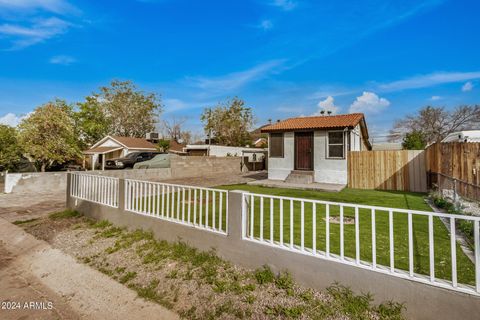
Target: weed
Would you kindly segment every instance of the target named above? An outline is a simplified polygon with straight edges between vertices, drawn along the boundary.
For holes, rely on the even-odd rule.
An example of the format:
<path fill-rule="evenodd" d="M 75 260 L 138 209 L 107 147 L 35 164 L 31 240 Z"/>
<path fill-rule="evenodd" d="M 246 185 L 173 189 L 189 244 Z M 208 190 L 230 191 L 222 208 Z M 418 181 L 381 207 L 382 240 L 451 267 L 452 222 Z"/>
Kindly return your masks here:
<path fill-rule="evenodd" d="M 112 224 L 107 220 L 95 221 L 93 220 L 90 222 L 91 226 L 92 227 L 98 229 L 103 229 L 112 226 Z"/>
<path fill-rule="evenodd" d="M 71 218 L 76 218 L 82 216 L 82 214 L 81 213 L 74 210 L 68 209 L 66 210 L 50 214 L 49 217 L 51 220 L 55 220 Z"/>
<path fill-rule="evenodd" d="M 144 299 L 156 302 L 170 309 L 173 307 L 172 303 L 166 299 L 165 299 L 163 295 L 159 295 L 156 290 L 158 286 L 159 282 L 159 280 L 155 279 L 156 280 L 152 280 L 148 286 L 141 286 L 134 284 L 130 285 L 129 288 L 130 287 L 137 291 L 137 294 Z"/>
<path fill-rule="evenodd" d="M 116 267 L 115 270 L 116 273 L 122 273 L 127 269 L 124 267 Z"/>
<path fill-rule="evenodd" d="M 137 274 L 136 272 L 127 272 L 126 274 L 121 277 L 120 276 L 119 282 L 123 284 L 124 284 L 129 281 L 135 278 Z"/>
<path fill-rule="evenodd" d="M 167 278 L 172 279 L 176 279 L 178 275 L 178 270 L 173 270 L 168 274 L 166 276 Z"/>
<path fill-rule="evenodd" d="M 290 292 L 291 291 L 293 290 L 294 282 L 290 274 L 291 273 L 285 272 L 281 273 L 280 273 L 275 280 L 275 284 L 277 287 L 277 288 L 285 290 Z"/>
<path fill-rule="evenodd" d="M 373 299 L 370 294 L 355 295 L 351 289 L 347 287 L 340 285 L 336 283 L 328 288 L 327 287 L 327 292 L 334 298 L 335 302 L 342 313 L 346 314 L 355 318 L 364 318 L 370 307 L 370 304 Z"/>
<path fill-rule="evenodd" d="M 13 222 L 14 225 L 20 225 L 25 224 L 36 221 L 39 219 L 37 218 L 32 218 L 34 219 L 22 220 L 18 220 Z"/>
<path fill-rule="evenodd" d="M 256 298 L 253 294 L 250 294 L 245 297 L 245 302 L 249 304 L 253 304 L 255 302 Z"/>
<path fill-rule="evenodd" d="M 279 317 L 298 318 L 302 315 L 305 310 L 305 306 L 299 306 L 301 305 L 296 306 L 288 307 L 280 305 L 275 305 L 277 306 L 267 306 L 265 312 L 265 314 L 274 316 Z"/>
<path fill-rule="evenodd" d="M 275 278 L 275 276 L 274 274 L 269 267 L 265 265 L 263 268 L 259 269 L 256 270 L 254 276 L 255 274 L 255 278 L 259 284 L 263 284 L 270 283 L 274 282 Z"/>
<path fill-rule="evenodd" d="M 399 303 L 390 301 L 389 301 L 379 305 L 379 306 L 375 308 L 380 318 L 381 319 L 385 319 L 398 320 L 403 319 L 402 314 L 403 309 L 405 308 L 404 304 Z"/>

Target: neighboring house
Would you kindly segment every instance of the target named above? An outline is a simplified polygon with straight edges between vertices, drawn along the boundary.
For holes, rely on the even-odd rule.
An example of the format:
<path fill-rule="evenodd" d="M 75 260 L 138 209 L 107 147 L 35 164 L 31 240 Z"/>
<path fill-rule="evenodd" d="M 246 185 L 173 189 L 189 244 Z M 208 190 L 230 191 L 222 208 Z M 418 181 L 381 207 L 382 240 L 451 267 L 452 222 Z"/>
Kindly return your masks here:
<path fill-rule="evenodd" d="M 262 148 L 266 146 L 267 146 L 268 141 L 267 138 L 262 138 L 264 137 L 260 138 L 253 142 L 253 146 L 258 148 Z"/>
<path fill-rule="evenodd" d="M 97 166 L 104 170 L 106 160 L 123 157 L 132 152 L 151 151 L 157 151 L 157 146 L 143 138 L 138 138 L 114 136 L 108 135 L 96 143 L 89 149 L 82 152 L 86 155 L 90 157 L 89 163 L 93 171 Z"/>
<path fill-rule="evenodd" d="M 174 140 L 170 140 L 170 144 L 169 147 L 168 152 L 171 153 L 179 155 L 186 155 L 186 153 L 184 151 L 185 146 L 186 148 L 186 144 L 182 143 L 180 143 Z"/>
<path fill-rule="evenodd" d="M 274 180 L 285 180 L 294 182 L 305 183 L 317 182 L 322 183 L 347 184 L 347 159 L 348 151 L 371 150 L 366 122 L 363 114 L 356 113 L 343 115 L 306 117 L 292 118 L 272 124 L 263 128 L 261 132 L 268 133 L 269 137 L 268 172 L 268 178 Z"/>
<path fill-rule="evenodd" d="M 466 131 L 461 131 L 452 133 L 448 135 L 441 141 L 442 143 L 453 142 L 480 142 L 480 130 L 464 130 Z"/>

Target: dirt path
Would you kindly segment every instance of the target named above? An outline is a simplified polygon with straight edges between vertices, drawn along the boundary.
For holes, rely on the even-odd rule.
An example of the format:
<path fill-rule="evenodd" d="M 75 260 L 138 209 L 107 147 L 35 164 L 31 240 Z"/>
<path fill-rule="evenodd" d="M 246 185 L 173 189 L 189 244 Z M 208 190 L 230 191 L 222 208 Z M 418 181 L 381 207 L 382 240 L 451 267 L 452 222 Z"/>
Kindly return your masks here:
<path fill-rule="evenodd" d="M 0 310 L 0 319 L 121 319 L 127 317 L 131 319 L 178 319 L 177 315 L 157 304 L 138 298 L 136 293 L 105 275 L 85 265 L 78 263 L 71 257 L 52 247 L 44 241 L 38 240 L 18 227 L 0 218 L 0 300 L 20 302 L 21 310 Z M 36 310 L 25 309 L 24 302 L 37 302 Z"/>
<path fill-rule="evenodd" d="M 46 216 L 53 212 L 63 210 L 65 207 L 65 192 L 57 193 L 14 194 L 16 193 L 6 194 L 0 193 L 0 217 L 10 222 L 28 220 Z"/>

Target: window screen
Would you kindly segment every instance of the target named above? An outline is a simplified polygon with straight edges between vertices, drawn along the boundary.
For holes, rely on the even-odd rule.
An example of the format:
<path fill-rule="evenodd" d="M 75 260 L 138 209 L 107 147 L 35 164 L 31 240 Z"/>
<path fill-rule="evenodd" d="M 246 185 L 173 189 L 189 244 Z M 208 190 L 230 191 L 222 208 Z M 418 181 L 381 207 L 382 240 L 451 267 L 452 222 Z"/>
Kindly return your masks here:
<path fill-rule="evenodd" d="M 331 131 L 333 132 L 328 132 L 328 157 L 331 158 L 344 158 L 344 135 L 343 131 Z"/>
<path fill-rule="evenodd" d="M 269 144 L 270 150 L 270 157 L 283 157 L 283 133 L 271 133 L 270 136 L 270 146 Z"/>

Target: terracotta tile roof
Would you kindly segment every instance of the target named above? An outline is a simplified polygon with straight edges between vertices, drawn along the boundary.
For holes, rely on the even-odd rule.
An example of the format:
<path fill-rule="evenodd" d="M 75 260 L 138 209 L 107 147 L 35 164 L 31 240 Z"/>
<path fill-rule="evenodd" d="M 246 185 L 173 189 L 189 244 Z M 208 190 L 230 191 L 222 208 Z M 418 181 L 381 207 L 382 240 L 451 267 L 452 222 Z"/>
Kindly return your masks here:
<path fill-rule="evenodd" d="M 355 126 L 359 123 L 364 119 L 364 115 L 361 113 L 353 113 L 351 114 L 338 115 L 330 116 L 322 116 L 304 117 L 290 118 L 270 125 L 262 128 L 262 132 L 291 131 L 296 130 L 317 129 L 340 128 L 351 127 Z"/>
<path fill-rule="evenodd" d="M 136 149 L 150 149 L 157 150 L 156 146 L 152 143 L 143 138 L 124 137 L 118 136 L 111 136 L 111 137 L 127 147 L 127 148 Z"/>
<path fill-rule="evenodd" d="M 122 147 L 96 147 L 87 150 L 82 153 L 87 154 L 102 154 L 117 150 L 122 149 Z"/>

